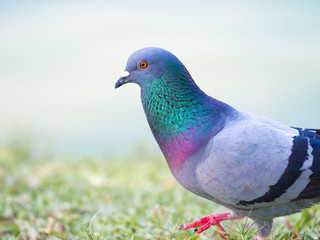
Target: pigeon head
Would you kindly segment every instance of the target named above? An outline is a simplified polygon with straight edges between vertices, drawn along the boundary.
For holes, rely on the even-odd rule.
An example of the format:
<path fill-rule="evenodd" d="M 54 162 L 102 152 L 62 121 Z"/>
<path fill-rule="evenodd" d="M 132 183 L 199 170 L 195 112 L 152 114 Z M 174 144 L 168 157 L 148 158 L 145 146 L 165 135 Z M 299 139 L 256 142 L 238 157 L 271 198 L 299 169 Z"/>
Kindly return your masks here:
<path fill-rule="evenodd" d="M 129 57 L 125 70 L 115 85 L 115 89 L 119 87 L 126 83 L 136 83 L 143 88 L 147 85 L 156 81 L 160 79 L 164 80 L 174 80 L 174 78 L 165 76 L 171 76 L 185 74 L 189 76 L 189 74 L 186 69 L 183 65 L 178 58 L 168 51 L 160 48 L 150 47 L 148 48 L 143 48 L 136 51 Z M 192 79 L 191 77 L 188 79 Z"/>

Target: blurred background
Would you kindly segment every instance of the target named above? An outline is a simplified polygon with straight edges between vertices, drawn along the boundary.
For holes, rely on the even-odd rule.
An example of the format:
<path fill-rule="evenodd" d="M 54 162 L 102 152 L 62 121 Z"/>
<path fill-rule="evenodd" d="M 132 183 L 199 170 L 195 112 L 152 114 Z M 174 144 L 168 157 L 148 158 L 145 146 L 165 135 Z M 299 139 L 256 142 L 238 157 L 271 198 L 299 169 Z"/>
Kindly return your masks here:
<path fill-rule="evenodd" d="M 320 1 L 181 1 L 47 1 L 27 1 L 0 1 L 0 144 L 5 144 L 13 138 L 25 138 L 30 140 L 35 151 L 48 151 L 73 156 L 97 156 L 109 153 L 124 153 L 142 145 L 155 152 L 160 153 L 148 127 L 140 101 L 138 85 L 127 85 L 115 90 L 114 84 L 124 69 L 128 56 L 137 49 L 149 46 L 162 47 L 174 53 L 186 66 L 197 83 L 206 93 L 227 103 L 238 109 L 262 114 L 292 126 L 320 128 L 320 99 L 319 95 L 320 81 Z"/>

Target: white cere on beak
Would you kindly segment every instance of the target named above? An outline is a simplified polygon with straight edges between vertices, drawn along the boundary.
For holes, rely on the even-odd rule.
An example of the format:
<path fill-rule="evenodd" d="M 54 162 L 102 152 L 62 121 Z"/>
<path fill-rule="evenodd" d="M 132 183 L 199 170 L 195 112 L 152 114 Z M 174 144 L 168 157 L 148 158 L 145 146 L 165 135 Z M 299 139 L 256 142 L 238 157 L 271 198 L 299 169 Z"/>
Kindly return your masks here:
<path fill-rule="evenodd" d="M 124 71 L 120 76 L 122 78 L 128 77 L 130 74 L 128 71 Z"/>

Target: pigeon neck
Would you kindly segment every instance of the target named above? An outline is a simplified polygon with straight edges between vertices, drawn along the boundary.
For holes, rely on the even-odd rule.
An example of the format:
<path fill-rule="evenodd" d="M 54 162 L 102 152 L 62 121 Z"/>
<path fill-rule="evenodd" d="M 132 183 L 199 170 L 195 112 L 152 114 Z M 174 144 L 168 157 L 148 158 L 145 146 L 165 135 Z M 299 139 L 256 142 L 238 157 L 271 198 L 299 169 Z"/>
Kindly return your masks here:
<path fill-rule="evenodd" d="M 206 95 L 194 82 L 191 77 L 189 79 L 177 78 L 167 82 L 164 76 L 147 84 L 141 88 L 141 96 L 142 102 L 147 119 L 154 136 L 158 143 L 165 157 L 172 172 L 173 172 L 183 165 L 184 162 L 200 148 L 206 144 L 212 136 L 214 136 L 223 127 L 224 121 L 224 113 L 231 107 L 221 102 Z"/>

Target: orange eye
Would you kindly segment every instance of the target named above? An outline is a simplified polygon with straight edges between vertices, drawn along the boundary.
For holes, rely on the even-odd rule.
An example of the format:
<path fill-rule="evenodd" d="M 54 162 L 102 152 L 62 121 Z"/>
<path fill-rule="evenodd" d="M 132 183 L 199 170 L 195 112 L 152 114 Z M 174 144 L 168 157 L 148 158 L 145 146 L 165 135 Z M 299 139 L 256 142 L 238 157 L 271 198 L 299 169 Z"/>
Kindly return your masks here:
<path fill-rule="evenodd" d="M 138 67 L 142 69 L 146 68 L 148 65 L 149 64 L 145 61 L 143 60 L 138 63 Z"/>

